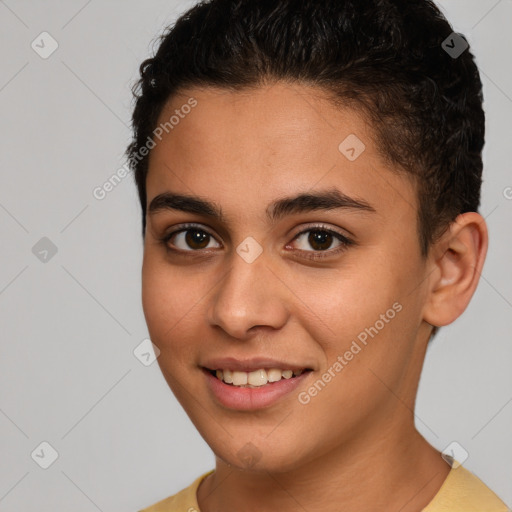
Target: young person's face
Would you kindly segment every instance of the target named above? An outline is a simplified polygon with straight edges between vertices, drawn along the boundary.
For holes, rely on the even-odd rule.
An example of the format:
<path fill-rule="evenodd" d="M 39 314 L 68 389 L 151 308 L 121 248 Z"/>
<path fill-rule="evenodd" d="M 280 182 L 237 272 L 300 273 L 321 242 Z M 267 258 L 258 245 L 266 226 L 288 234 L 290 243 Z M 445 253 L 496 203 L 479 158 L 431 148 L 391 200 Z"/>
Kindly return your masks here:
<path fill-rule="evenodd" d="M 405 176 L 392 172 L 377 151 L 371 129 L 357 112 L 337 109 L 316 89 L 280 84 L 237 93 L 209 88 L 188 90 L 186 94 L 174 97 L 158 120 L 164 124 L 178 109 L 180 117 L 151 151 L 146 187 L 148 206 L 159 194 L 172 193 L 208 201 L 222 211 L 222 217 L 179 210 L 180 201 L 148 212 L 142 277 L 144 311 L 151 339 L 161 352 L 158 361 L 167 382 L 203 437 L 222 460 L 235 466 L 284 471 L 357 442 L 367 442 L 369 452 L 386 437 L 412 427 L 414 398 L 430 327 L 422 318 L 426 297 L 426 264 L 421 255 L 417 229 L 417 200 L 414 185 Z M 206 369 L 311 369 L 300 376 L 256 388 L 238 388 L 215 379 Z M 274 202 L 304 194 L 319 195 L 334 190 L 360 205 L 324 209 L 321 201 L 302 201 L 294 208 L 278 209 L 269 217 Z M 364 152 L 351 138 L 340 150 L 339 145 L 353 133 L 365 145 Z M 184 224 L 193 224 L 166 242 L 159 241 L 166 235 L 185 228 Z M 354 242 L 345 247 L 333 232 Z M 192 96 L 198 103 L 192 108 L 182 108 Z"/>

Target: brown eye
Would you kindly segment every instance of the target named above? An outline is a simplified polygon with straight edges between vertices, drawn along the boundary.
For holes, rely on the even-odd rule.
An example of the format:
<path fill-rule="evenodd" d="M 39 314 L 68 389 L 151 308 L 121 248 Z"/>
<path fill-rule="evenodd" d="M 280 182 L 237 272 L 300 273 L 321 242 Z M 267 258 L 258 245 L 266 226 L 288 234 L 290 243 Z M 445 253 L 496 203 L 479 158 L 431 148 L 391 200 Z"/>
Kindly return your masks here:
<path fill-rule="evenodd" d="M 305 257 L 312 260 L 326 258 L 339 254 L 350 246 L 355 243 L 343 235 L 330 229 L 326 229 L 322 226 L 316 226 L 303 231 L 294 238 L 293 242 L 299 241 L 298 251 L 305 253 Z M 338 243 L 332 248 L 334 242 Z M 309 251 L 308 247 L 314 249 Z"/>
<path fill-rule="evenodd" d="M 192 252 L 207 248 L 211 248 L 210 243 L 213 241 L 218 244 L 212 247 L 220 247 L 220 244 L 217 243 L 212 235 L 206 231 L 197 227 L 184 227 L 165 236 L 161 241 L 170 248 L 174 247 L 178 250 L 185 252 Z"/>
<path fill-rule="evenodd" d="M 209 234 L 201 230 L 195 229 L 190 229 L 185 231 L 186 235 L 185 236 L 185 241 L 189 247 L 197 249 L 202 249 L 206 247 L 208 243 L 210 236 Z"/>
<path fill-rule="evenodd" d="M 325 251 L 331 248 L 333 242 L 338 241 L 340 246 L 347 242 L 347 239 L 340 234 L 321 229 L 310 229 L 299 234 L 294 240 L 302 240 L 300 250 L 308 250 L 306 246 L 312 247 L 316 251 Z M 305 236 L 309 233 L 307 237 Z"/>
<path fill-rule="evenodd" d="M 324 231 L 310 231 L 308 238 L 308 243 L 315 249 L 321 250 L 321 251 L 329 249 L 331 245 L 334 238 L 332 234 L 328 232 Z"/>

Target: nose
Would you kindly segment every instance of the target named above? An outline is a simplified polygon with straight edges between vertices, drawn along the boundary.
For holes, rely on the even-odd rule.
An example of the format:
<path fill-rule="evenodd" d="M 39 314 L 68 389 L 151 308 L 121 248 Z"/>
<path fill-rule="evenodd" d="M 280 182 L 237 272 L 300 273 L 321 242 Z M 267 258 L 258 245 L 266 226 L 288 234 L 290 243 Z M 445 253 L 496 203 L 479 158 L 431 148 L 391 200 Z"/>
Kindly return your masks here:
<path fill-rule="evenodd" d="M 270 268 L 264 253 L 250 264 L 234 252 L 228 274 L 222 279 L 215 293 L 211 294 L 208 312 L 208 320 L 211 326 L 217 326 L 223 329 L 230 337 L 242 340 L 247 339 L 253 335 L 255 331 L 281 329 L 286 322 L 289 315 L 287 306 L 291 293 L 275 271 Z"/>

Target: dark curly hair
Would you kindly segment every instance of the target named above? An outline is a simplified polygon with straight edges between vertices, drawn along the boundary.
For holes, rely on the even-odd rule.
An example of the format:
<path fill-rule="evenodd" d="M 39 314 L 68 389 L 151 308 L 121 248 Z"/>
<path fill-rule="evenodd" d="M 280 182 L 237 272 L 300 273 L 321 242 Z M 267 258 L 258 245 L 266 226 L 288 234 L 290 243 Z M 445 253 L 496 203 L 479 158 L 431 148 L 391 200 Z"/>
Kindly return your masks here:
<path fill-rule="evenodd" d="M 458 56 L 445 50 L 444 41 L 452 48 L 456 41 L 468 45 L 462 35 L 454 34 L 451 26 L 431 0 L 208 0 L 199 3 L 184 14 L 161 36 L 156 54 L 141 64 L 139 81 L 134 85 L 135 106 L 132 119 L 134 136 L 126 152 L 138 189 L 142 211 L 142 234 L 145 235 L 147 148 L 163 107 L 174 94 L 193 86 L 214 86 L 236 91 L 279 80 L 320 87 L 331 96 L 335 105 L 356 107 L 372 123 L 380 155 L 398 171 L 414 176 L 419 200 L 418 231 L 422 255 L 427 256 L 431 245 L 459 214 L 477 210 L 480 203 L 485 122 L 481 79 L 473 56 L 468 49 Z"/>

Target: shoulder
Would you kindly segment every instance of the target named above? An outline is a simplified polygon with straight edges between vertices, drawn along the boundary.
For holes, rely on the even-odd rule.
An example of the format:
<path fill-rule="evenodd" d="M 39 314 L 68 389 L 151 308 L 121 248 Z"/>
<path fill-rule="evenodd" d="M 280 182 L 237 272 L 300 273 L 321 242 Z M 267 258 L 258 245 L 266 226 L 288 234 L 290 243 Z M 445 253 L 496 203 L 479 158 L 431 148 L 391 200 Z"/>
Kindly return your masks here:
<path fill-rule="evenodd" d="M 197 478 L 192 484 L 175 494 L 139 511 L 140 512 L 200 512 L 197 500 L 197 490 L 202 480 L 214 471 L 213 469 Z"/>
<path fill-rule="evenodd" d="M 452 468 L 445 481 L 441 487 L 438 493 L 427 507 L 423 509 L 423 512 L 454 512 L 458 511 L 471 512 L 507 512 L 510 510 L 504 502 L 488 487 L 475 475 L 462 466 Z"/>

